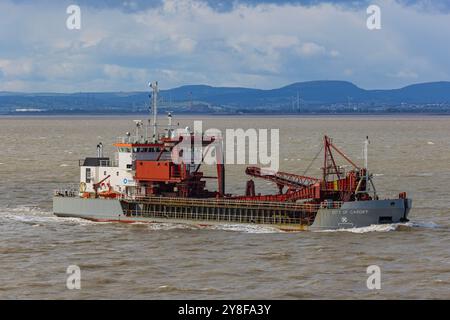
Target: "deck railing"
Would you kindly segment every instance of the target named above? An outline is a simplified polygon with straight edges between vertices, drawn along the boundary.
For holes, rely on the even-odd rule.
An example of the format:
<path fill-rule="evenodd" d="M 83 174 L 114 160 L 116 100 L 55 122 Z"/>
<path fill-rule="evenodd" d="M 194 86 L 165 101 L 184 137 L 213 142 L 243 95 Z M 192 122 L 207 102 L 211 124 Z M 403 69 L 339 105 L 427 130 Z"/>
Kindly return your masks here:
<path fill-rule="evenodd" d="M 115 142 L 117 143 L 136 144 L 147 143 L 151 143 L 153 140 L 153 138 L 146 138 L 143 136 L 129 135 L 131 136 L 124 136 L 116 137 Z M 161 138 L 165 137 L 165 135 L 161 133 L 158 133 L 157 135 L 157 139 L 155 140 L 159 141 Z"/>
<path fill-rule="evenodd" d="M 124 212 L 127 216 L 136 217 L 147 217 L 168 219 L 183 220 L 206 221 L 210 221 L 226 223 L 270 224 L 271 225 L 307 225 L 311 223 L 312 216 L 305 215 L 304 217 L 289 217 L 285 215 L 253 215 L 241 212 L 221 214 L 211 214 L 203 212 L 179 212 L 171 210 L 159 211 L 161 210 L 144 210 L 138 211 L 130 209 L 125 209 Z"/>
<path fill-rule="evenodd" d="M 338 209 L 342 206 L 342 202 L 333 201 L 316 204 L 284 202 L 260 201 L 249 201 L 241 200 L 223 199 L 219 198 L 215 199 L 189 198 L 165 197 L 150 196 L 130 195 L 122 195 L 118 198 L 125 201 L 158 204 L 167 204 L 165 203 L 193 206 L 223 206 L 228 208 L 247 207 L 257 207 L 298 210 L 316 210 L 320 208 Z"/>
<path fill-rule="evenodd" d="M 99 167 L 118 167 L 118 160 L 114 160 L 110 159 L 111 160 L 99 160 Z M 85 159 L 79 159 L 78 162 L 80 167 L 83 166 L 84 166 Z"/>
<path fill-rule="evenodd" d="M 256 208 L 284 209 L 300 211 L 316 211 L 321 208 L 334 209 L 338 209 L 342 207 L 343 202 L 337 201 L 325 201 L 319 204 L 285 202 L 265 201 L 256 201 L 238 200 L 219 198 L 187 198 L 173 197 L 151 196 L 132 195 L 120 194 L 116 199 L 131 202 L 135 202 L 153 204 L 167 204 L 183 206 L 197 206 L 208 207 L 212 206 L 216 207 L 237 208 L 247 207 Z M 81 194 L 76 187 L 72 187 L 68 188 L 54 190 L 54 196 L 65 197 L 77 197 Z M 108 200 L 112 198 L 104 198 Z"/>

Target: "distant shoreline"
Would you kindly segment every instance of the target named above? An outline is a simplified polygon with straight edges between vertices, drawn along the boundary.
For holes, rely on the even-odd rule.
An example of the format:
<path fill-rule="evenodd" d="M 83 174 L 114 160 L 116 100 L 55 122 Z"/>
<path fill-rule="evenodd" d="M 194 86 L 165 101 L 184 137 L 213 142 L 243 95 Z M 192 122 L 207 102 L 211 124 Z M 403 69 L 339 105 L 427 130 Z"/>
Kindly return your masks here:
<path fill-rule="evenodd" d="M 284 118 L 343 118 L 347 117 L 356 118 L 410 118 L 433 117 L 450 117 L 450 113 L 409 113 L 394 112 L 390 113 L 307 113 L 301 114 L 279 113 L 244 113 L 240 114 L 234 113 L 227 114 L 205 113 L 174 113 L 174 116 L 181 118 L 199 118 L 203 117 L 212 118 L 228 117 L 257 118 L 267 118 L 271 117 Z M 9 114 L 0 114 L 0 119 L 66 119 L 75 118 L 79 119 L 92 118 L 106 119 L 111 118 L 131 118 L 129 119 L 140 118 L 151 116 L 147 113 L 113 113 L 109 114 L 105 113 L 27 113 L 18 114 L 20 113 Z M 159 117 L 164 118 L 166 114 L 160 114 Z"/>
<path fill-rule="evenodd" d="M 178 114 L 220 115 L 231 116 L 245 114 L 252 116 L 270 116 L 308 114 L 316 115 L 321 114 L 362 114 L 366 115 L 399 114 L 450 114 L 450 81 L 429 82 L 411 85 L 397 89 L 365 90 L 350 82 L 335 80 L 320 80 L 316 81 L 296 82 L 279 88 L 269 89 L 260 89 L 237 87 L 216 87 L 205 85 L 188 85 L 160 91 L 158 105 L 161 115 L 170 110 Z M 139 114 L 147 112 L 150 104 L 148 92 L 138 91 L 129 92 L 102 92 L 54 93 L 16 93 L 0 92 L 0 114 L 14 115 L 23 113 L 29 115 L 41 114 L 46 115 L 53 114 L 66 116 L 79 114 L 84 115 L 107 115 Z"/>

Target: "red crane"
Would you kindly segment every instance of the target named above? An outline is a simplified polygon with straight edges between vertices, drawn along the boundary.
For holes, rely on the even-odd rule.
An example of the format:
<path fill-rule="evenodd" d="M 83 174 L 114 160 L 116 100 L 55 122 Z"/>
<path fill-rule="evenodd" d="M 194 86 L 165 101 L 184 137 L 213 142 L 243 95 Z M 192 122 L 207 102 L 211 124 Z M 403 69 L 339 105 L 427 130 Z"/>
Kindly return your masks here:
<path fill-rule="evenodd" d="M 96 199 L 98 196 L 98 189 L 104 181 L 105 181 L 110 178 L 110 175 L 106 176 L 105 178 L 98 182 L 93 184 L 93 187 L 95 194 Z"/>
<path fill-rule="evenodd" d="M 324 136 L 324 159 L 322 179 L 283 172 L 277 172 L 256 167 L 248 167 L 245 172 L 251 176 L 275 183 L 279 190 L 279 194 L 267 195 L 255 195 L 254 190 L 250 190 L 254 184 L 252 183 L 248 184 L 247 196 L 233 197 L 235 199 L 253 201 L 276 201 L 281 202 L 288 201 L 305 200 L 309 199 L 312 202 L 320 202 L 326 199 L 331 199 L 337 201 L 347 201 L 354 197 L 356 189 L 365 190 L 365 180 L 361 181 L 365 174 L 365 169 L 360 168 L 346 155 L 334 145 L 329 137 Z M 333 152 L 334 150 L 354 168 L 346 174 L 342 168 L 336 164 Z M 284 187 L 287 187 L 287 191 L 283 192 Z M 329 179 L 334 176 L 335 178 Z"/>

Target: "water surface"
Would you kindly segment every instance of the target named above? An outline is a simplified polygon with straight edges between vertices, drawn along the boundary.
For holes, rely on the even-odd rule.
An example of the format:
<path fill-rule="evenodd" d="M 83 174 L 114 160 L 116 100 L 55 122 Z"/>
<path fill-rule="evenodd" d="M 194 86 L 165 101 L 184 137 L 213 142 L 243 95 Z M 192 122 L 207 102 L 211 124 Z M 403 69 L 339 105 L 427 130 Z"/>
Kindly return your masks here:
<path fill-rule="evenodd" d="M 328 133 L 354 161 L 362 162 L 362 143 L 367 134 L 371 138 L 369 165 L 376 178 L 376 184 L 382 197 L 405 191 L 415 200 L 410 224 L 375 226 L 348 231 L 283 233 L 273 229 L 254 226 L 226 226 L 204 229 L 166 224 L 135 224 L 95 223 L 82 220 L 57 218 L 52 215 L 51 198 L 53 189 L 77 184 L 79 174 L 78 159 L 96 154 L 95 146 L 100 140 L 105 146 L 105 152 L 111 153 L 114 139 L 132 129 L 131 117 L 75 117 L 16 117 L 0 118 L 0 269 L 0 299 L 31 298 L 58 299 L 82 298 L 190 299 L 211 298 L 247 299 L 354 298 L 450 298 L 450 201 L 449 192 L 450 170 L 450 118 L 446 117 L 203 117 L 203 128 L 280 128 L 280 170 L 303 174 L 319 150 L 323 135 Z M 227 192 L 245 193 L 245 165 L 227 166 Z M 366 288 L 366 267 L 375 264 L 382 269 L 382 290 L 371 291 Z M 82 275 L 81 290 L 67 290 L 65 269 L 70 265 L 80 265 Z M 277 191 L 271 185 L 261 181 L 256 187 L 260 192 Z M 321 160 L 314 162 L 307 174 L 320 174 Z M 183 126 L 192 125 L 193 117 L 174 120 Z"/>

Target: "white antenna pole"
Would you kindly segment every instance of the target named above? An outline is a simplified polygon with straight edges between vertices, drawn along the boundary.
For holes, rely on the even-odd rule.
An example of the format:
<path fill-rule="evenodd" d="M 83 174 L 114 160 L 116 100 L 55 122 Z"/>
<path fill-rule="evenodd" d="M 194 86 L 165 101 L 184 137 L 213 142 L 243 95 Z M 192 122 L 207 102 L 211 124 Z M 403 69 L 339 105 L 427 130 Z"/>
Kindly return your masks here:
<path fill-rule="evenodd" d="M 158 87 L 158 83 L 157 81 L 155 82 L 150 84 L 150 88 L 152 88 L 152 102 L 153 120 L 153 141 L 156 142 L 157 138 L 157 105 Z"/>
<path fill-rule="evenodd" d="M 366 138 L 364 145 L 364 164 L 366 176 L 365 175 L 366 184 L 366 188 L 368 191 L 369 187 L 369 180 L 368 163 L 368 151 L 369 139 L 367 135 Z"/>
<path fill-rule="evenodd" d="M 149 124 L 150 120 L 149 119 L 147 125 L 145 125 L 145 138 L 147 141 L 148 137 L 148 132 Z"/>
<path fill-rule="evenodd" d="M 170 111 L 168 114 L 168 123 L 169 129 L 171 129 L 172 123 L 172 115 Z"/>

